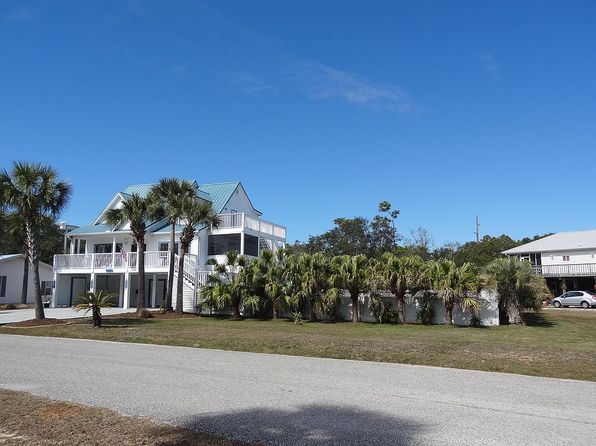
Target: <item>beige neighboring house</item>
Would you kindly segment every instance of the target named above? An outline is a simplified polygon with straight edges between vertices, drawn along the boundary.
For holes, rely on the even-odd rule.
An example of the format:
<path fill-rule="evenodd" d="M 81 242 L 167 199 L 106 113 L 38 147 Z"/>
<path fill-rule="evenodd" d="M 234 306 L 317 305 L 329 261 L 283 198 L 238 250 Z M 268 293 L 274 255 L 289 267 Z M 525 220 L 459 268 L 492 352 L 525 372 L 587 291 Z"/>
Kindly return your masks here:
<path fill-rule="evenodd" d="M 7 255 L 0 255 L 0 304 L 11 303 L 19 303 L 22 289 L 24 265 L 24 254 L 9 254 Z M 42 292 L 42 297 L 44 301 L 49 301 L 52 291 L 53 269 L 51 265 L 40 261 L 39 264 L 40 284 Z M 29 268 L 27 303 L 30 304 L 34 303 L 34 296 L 33 273 L 32 268 Z"/>

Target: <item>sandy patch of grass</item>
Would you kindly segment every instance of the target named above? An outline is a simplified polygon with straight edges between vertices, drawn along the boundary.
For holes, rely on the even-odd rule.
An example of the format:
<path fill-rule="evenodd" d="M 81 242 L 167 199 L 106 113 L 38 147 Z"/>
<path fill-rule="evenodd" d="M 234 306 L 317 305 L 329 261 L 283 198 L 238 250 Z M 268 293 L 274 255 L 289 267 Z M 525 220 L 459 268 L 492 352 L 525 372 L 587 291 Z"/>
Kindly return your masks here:
<path fill-rule="evenodd" d="M 0 445 L 13 446 L 19 445 L 44 446 L 56 445 L 63 446 L 88 445 L 120 445 L 124 446 L 141 445 L 179 446 L 186 445 L 211 446 L 239 446 L 243 444 L 205 433 L 158 424 L 148 419 L 139 417 L 127 417 L 106 409 L 85 406 L 68 402 L 53 401 L 21 392 L 0 389 Z"/>

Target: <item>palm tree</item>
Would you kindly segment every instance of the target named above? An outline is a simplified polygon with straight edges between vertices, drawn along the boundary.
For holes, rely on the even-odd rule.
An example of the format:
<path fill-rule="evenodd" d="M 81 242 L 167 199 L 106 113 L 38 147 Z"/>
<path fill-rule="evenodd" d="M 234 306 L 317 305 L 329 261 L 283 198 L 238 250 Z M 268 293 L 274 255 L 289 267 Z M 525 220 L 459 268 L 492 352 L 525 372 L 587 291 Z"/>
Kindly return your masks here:
<path fill-rule="evenodd" d="M 225 254 L 225 261 L 221 263 L 213 261 L 207 262 L 213 266 L 214 274 L 208 275 L 208 283 L 201 293 L 203 301 L 209 302 L 210 306 L 220 309 L 228 305 L 232 306 L 234 318 L 241 319 L 240 306 L 248 300 L 250 306 L 254 309 L 258 308 L 258 297 L 249 295 L 244 279 L 244 274 L 241 274 L 246 265 L 246 258 L 233 250 Z"/>
<path fill-rule="evenodd" d="M 288 262 L 287 275 L 286 279 L 290 284 L 292 291 L 288 292 L 297 307 L 303 302 L 308 302 L 310 307 L 310 321 L 317 321 L 317 314 L 325 312 L 333 319 L 337 316 L 335 309 L 335 304 L 339 296 L 339 291 L 330 280 L 332 273 L 332 266 L 329 258 L 319 252 L 314 254 L 302 254 Z"/>
<path fill-rule="evenodd" d="M 385 253 L 377 264 L 374 275 L 375 287 L 381 290 L 386 290 L 391 292 L 394 296 L 396 300 L 397 322 L 402 324 L 405 323 L 405 297 L 408 292 L 414 293 L 423 286 L 425 279 L 425 264 L 423 259 L 418 256 L 413 256 L 399 257 L 391 253 Z"/>
<path fill-rule="evenodd" d="M 363 255 L 359 255 L 353 256 L 345 255 L 332 258 L 333 272 L 330 280 L 338 288 L 347 290 L 350 295 L 352 303 L 352 322 L 355 323 L 359 321 L 359 298 L 360 294 L 367 292 L 370 287 L 371 272 L 367 258 Z"/>
<path fill-rule="evenodd" d="M 43 163 L 36 163 L 14 162 L 10 172 L 4 170 L 0 175 L 0 194 L 2 203 L 7 209 L 16 213 L 21 217 L 25 228 L 27 250 L 29 261 L 33 268 L 33 276 L 35 296 L 35 319 L 41 319 L 45 317 L 41 295 L 39 276 L 39 238 L 40 228 L 44 219 L 49 218 L 53 221 L 56 217 L 66 206 L 71 195 L 72 189 L 68 183 L 59 180 L 57 171 Z"/>
<path fill-rule="evenodd" d="M 169 261 L 169 269 L 166 293 L 166 298 L 165 305 L 166 311 L 172 311 L 172 300 L 174 284 L 174 269 L 176 236 L 175 238 L 176 225 L 181 218 L 183 213 L 182 207 L 185 199 L 190 199 L 197 198 L 197 188 L 194 182 L 172 178 L 161 178 L 159 182 L 152 187 L 149 194 L 149 199 L 163 206 L 164 213 L 170 226 Z"/>
<path fill-rule="evenodd" d="M 138 285 L 137 306 L 137 314 L 141 315 L 144 309 L 146 296 L 145 289 L 145 239 L 147 227 L 149 223 L 161 217 L 160 213 L 161 209 L 155 206 L 154 202 L 137 194 L 132 194 L 123 204 L 121 208 L 108 210 L 105 214 L 105 220 L 109 225 L 118 226 L 128 223 L 137 247 Z"/>
<path fill-rule="evenodd" d="M 465 310 L 469 310 L 475 315 L 479 308 L 479 303 L 476 297 L 472 293 L 476 291 L 477 287 L 477 279 L 474 273 L 472 264 L 468 262 L 459 267 L 451 260 L 445 259 L 441 259 L 437 261 L 430 261 L 428 270 L 431 287 L 444 302 L 445 310 L 445 325 L 453 325 L 453 310 L 456 305 Z"/>
<path fill-rule="evenodd" d="M 183 287 L 184 265 L 185 256 L 188 252 L 190 245 L 195 236 L 196 226 L 206 224 L 216 229 L 220 225 L 221 221 L 220 217 L 214 210 L 211 203 L 192 197 L 185 196 L 180 202 L 181 218 L 185 221 L 185 225 L 180 236 L 180 250 L 177 281 L 176 306 L 176 313 L 182 314 L 183 310 Z"/>
<path fill-rule="evenodd" d="M 256 264 L 262 264 L 256 268 L 263 271 L 262 282 L 265 295 L 271 303 L 272 313 L 272 318 L 277 320 L 283 308 L 287 307 L 288 300 L 288 296 L 287 292 L 288 288 L 285 281 L 286 266 L 286 259 L 285 250 L 281 249 L 274 253 L 268 250 L 264 250 Z"/>
<path fill-rule="evenodd" d="M 105 293 L 102 289 L 97 293 L 87 291 L 78 296 L 77 301 L 77 305 L 73 308 L 75 312 L 82 311 L 86 314 L 90 311 L 92 311 L 93 325 L 95 327 L 101 327 L 102 321 L 101 308 L 112 307 L 114 306 L 112 299 L 117 296 L 117 293 Z"/>
<path fill-rule="evenodd" d="M 548 299 L 549 293 L 544 278 L 536 274 L 528 261 L 522 261 L 515 257 L 496 259 L 487 265 L 483 273 L 483 279 L 486 286 L 496 291 L 499 297 L 499 311 L 501 320 L 510 324 L 522 324 L 522 308 L 539 309 L 543 299 Z"/>

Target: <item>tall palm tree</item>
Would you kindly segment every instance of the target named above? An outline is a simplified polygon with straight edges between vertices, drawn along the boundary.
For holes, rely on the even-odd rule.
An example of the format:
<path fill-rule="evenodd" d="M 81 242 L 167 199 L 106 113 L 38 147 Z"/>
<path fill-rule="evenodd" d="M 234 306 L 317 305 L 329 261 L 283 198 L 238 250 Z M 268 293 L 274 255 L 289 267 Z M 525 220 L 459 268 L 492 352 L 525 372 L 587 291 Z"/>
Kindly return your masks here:
<path fill-rule="evenodd" d="M 365 293 L 370 289 L 370 284 L 371 272 L 368 260 L 364 255 L 359 255 L 353 256 L 345 255 L 332 258 L 333 273 L 330 279 L 333 284 L 338 288 L 347 290 L 350 295 L 352 303 L 352 322 L 355 323 L 359 321 L 359 298 L 360 294 Z"/>
<path fill-rule="evenodd" d="M 145 306 L 146 291 L 145 290 L 145 238 L 148 225 L 161 217 L 161 209 L 155 206 L 154 202 L 137 194 L 132 194 L 123 204 L 121 208 L 108 210 L 105 214 L 105 220 L 109 225 L 118 226 L 128 223 L 134 240 L 137 246 L 138 287 L 137 304 L 137 314 L 141 314 Z"/>
<path fill-rule="evenodd" d="M 483 279 L 486 286 L 496 291 L 499 297 L 499 310 L 501 322 L 512 324 L 523 324 L 522 313 L 523 308 L 538 309 L 543 299 L 548 299 L 549 293 L 544 278 L 537 275 L 528 261 L 522 261 L 515 257 L 496 259 L 487 265 L 483 273 Z"/>
<path fill-rule="evenodd" d="M 178 271 L 177 282 L 176 305 L 175 313 L 182 314 L 183 310 L 183 286 L 184 264 L 185 257 L 188 252 L 191 243 L 194 238 L 197 226 L 206 224 L 216 229 L 221 224 L 221 220 L 219 216 L 213 208 L 211 203 L 201 200 L 195 197 L 190 197 L 186 196 L 181 201 L 180 207 L 181 211 L 181 217 L 185 224 L 180 237 L 180 249 Z"/>
<path fill-rule="evenodd" d="M 175 234 L 177 222 L 181 219 L 183 212 L 183 204 L 186 199 L 190 199 L 197 198 L 197 188 L 194 182 L 172 178 L 161 178 L 159 182 L 152 187 L 149 194 L 149 199 L 163 206 L 165 216 L 170 226 L 169 259 L 169 267 L 165 305 L 166 311 L 172 311 L 172 301 L 174 285 L 174 269 L 176 236 Z"/>
<path fill-rule="evenodd" d="M 410 256 L 400 257 L 390 253 L 385 253 L 377 264 L 374 274 L 375 278 L 374 280 L 378 289 L 390 291 L 394 296 L 396 300 L 397 322 L 402 324 L 405 323 L 405 297 L 408 292 L 414 293 L 424 285 L 425 279 L 425 264 L 423 259 L 418 256 Z"/>
<path fill-rule="evenodd" d="M 35 319 L 41 319 L 45 317 L 41 295 L 39 276 L 39 240 L 40 228 L 45 218 L 49 218 L 53 221 L 66 206 L 71 195 L 72 189 L 68 183 L 59 180 L 57 171 L 47 165 L 39 163 L 14 162 L 10 171 L 3 170 L 0 174 L 0 194 L 2 203 L 7 209 L 16 213 L 21 217 L 25 228 L 27 250 L 29 261 L 33 268 L 33 276 L 35 296 Z"/>
<path fill-rule="evenodd" d="M 443 301 L 445 308 L 445 325 L 453 325 L 453 309 L 457 305 L 464 309 L 476 314 L 479 308 L 479 302 L 473 293 L 477 290 L 477 278 L 475 274 L 471 263 L 465 263 L 459 267 L 451 260 L 445 259 L 441 259 L 437 261 L 430 261 L 428 270 L 430 281 L 432 288 Z"/>

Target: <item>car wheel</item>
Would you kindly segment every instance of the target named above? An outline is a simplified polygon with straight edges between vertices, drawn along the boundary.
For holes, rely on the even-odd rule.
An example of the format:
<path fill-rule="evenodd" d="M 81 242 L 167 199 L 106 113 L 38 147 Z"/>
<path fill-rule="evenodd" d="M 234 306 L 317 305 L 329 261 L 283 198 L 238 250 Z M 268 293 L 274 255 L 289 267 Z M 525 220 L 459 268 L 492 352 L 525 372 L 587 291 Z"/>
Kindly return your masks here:
<path fill-rule="evenodd" d="M 587 301 L 582 301 L 581 306 L 582 308 L 587 309 L 590 307 L 590 306 Z"/>
<path fill-rule="evenodd" d="M 556 300 L 553 304 L 553 305 L 555 308 L 559 308 L 561 307 L 561 303 L 557 301 Z"/>

